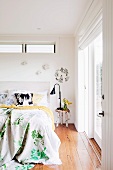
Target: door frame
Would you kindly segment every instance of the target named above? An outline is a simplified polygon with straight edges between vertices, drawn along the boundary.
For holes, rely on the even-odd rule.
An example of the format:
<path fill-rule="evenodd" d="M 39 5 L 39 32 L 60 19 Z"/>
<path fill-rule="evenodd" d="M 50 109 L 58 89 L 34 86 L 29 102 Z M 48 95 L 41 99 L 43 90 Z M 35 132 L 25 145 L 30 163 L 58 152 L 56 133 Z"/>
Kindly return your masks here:
<path fill-rule="evenodd" d="M 104 112 L 104 116 L 102 119 L 102 141 L 102 170 L 112 170 L 113 168 L 113 66 L 113 43 L 113 11 L 112 13 L 113 5 L 113 1 L 111 0 L 103 0 L 103 89 L 104 99 L 102 103 L 102 107 Z"/>
<path fill-rule="evenodd" d="M 88 57 L 88 61 L 87 65 L 88 69 L 87 71 L 88 77 L 87 87 L 86 88 L 88 89 L 84 90 L 84 101 L 85 101 L 87 97 L 88 99 L 88 110 L 87 108 L 88 113 L 85 113 L 85 109 L 84 110 L 84 115 L 87 115 L 87 121 L 85 118 L 84 121 L 86 121 L 85 124 L 85 126 L 87 122 L 87 129 L 86 133 L 89 139 L 90 138 L 94 138 L 94 89 L 93 91 L 94 87 L 94 62 L 93 47 L 93 43 L 92 43 L 87 47 L 88 49 L 88 54 L 87 52 Z M 86 93 L 86 91 L 87 90 L 87 95 L 88 95 L 85 99 Z M 85 75 L 84 77 L 84 86 L 85 84 Z M 85 58 L 84 60 L 84 66 L 85 64 Z M 85 69 L 84 71 L 85 74 Z M 83 67 L 85 68 L 85 66 Z M 83 104 L 85 105 L 85 103 Z M 83 107 L 85 108 L 85 106 Z"/>

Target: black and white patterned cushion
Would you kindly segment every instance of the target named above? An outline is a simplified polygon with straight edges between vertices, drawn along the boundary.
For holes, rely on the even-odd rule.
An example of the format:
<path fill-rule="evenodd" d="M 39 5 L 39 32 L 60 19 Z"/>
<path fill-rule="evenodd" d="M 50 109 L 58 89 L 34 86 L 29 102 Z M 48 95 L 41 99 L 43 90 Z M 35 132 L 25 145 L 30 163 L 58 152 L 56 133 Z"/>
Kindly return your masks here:
<path fill-rule="evenodd" d="M 21 106 L 33 105 L 33 100 L 32 102 L 33 94 L 34 93 L 15 93 L 14 96 L 15 94 L 16 101 L 16 105 Z"/>

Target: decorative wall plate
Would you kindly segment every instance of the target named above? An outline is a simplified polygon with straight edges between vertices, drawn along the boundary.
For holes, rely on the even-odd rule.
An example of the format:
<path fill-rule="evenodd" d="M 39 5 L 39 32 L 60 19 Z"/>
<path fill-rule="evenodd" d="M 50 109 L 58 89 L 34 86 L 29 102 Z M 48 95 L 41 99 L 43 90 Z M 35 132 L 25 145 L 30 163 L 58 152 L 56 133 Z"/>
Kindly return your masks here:
<path fill-rule="evenodd" d="M 69 73 L 67 69 L 65 67 L 65 69 L 61 67 L 61 69 L 56 70 L 55 75 L 56 80 L 61 83 L 65 82 L 69 80 Z"/>

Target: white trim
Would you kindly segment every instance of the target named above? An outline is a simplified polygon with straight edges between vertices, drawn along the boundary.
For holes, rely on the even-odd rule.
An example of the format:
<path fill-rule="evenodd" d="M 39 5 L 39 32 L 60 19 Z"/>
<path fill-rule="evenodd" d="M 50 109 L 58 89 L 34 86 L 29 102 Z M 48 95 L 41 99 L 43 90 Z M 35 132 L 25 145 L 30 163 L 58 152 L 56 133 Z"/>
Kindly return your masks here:
<path fill-rule="evenodd" d="M 91 0 L 87 5 L 87 9 L 86 10 L 81 18 L 77 28 L 76 29 L 74 33 L 74 35 L 75 37 L 77 33 L 78 34 L 81 26 L 84 21 L 85 18 L 92 5 L 94 2 L 94 0 Z"/>
<path fill-rule="evenodd" d="M 91 43 L 91 41 L 93 41 L 102 31 L 102 10 L 100 10 L 98 14 L 97 14 L 93 20 L 84 32 L 84 34 L 80 37 L 79 42 L 79 46 L 82 50 L 83 49 Z"/>
<path fill-rule="evenodd" d="M 89 138 L 93 138 L 94 136 L 94 89 L 93 91 L 94 87 L 94 47 L 92 43 L 89 45 L 89 54 L 88 61 L 89 59 L 88 64 L 88 69 L 89 67 L 88 76 L 88 136 Z"/>
<path fill-rule="evenodd" d="M 94 139 L 97 139 L 94 141 L 96 141 L 100 148 L 102 148 L 101 143 L 102 142 L 100 138 L 96 132 L 94 130 Z"/>
<path fill-rule="evenodd" d="M 77 33 L 78 33 L 79 36 L 82 36 L 85 32 L 90 24 L 90 22 L 91 24 L 93 20 L 94 21 L 96 16 L 98 15 L 99 11 L 101 11 L 102 7 L 102 0 L 93 0 L 90 5 L 90 6 L 87 11 L 83 19 L 83 20 L 80 25 Z"/>
<path fill-rule="evenodd" d="M 79 40 L 79 48 L 83 49 L 89 45 L 102 31 L 102 16 L 99 17 L 101 18 L 96 19 L 98 20 L 94 22 L 96 23 L 92 23 L 89 27 L 89 28 L 85 33 Z"/>
<path fill-rule="evenodd" d="M 103 124 L 102 139 L 103 137 L 102 144 L 102 170 L 112 170 L 113 168 L 113 66 L 113 43 L 113 0 L 103 0 L 103 24 L 103 47 L 103 76 L 104 74 L 103 81 L 103 93 L 105 97 L 102 104 L 105 115 L 103 118 Z"/>
<path fill-rule="evenodd" d="M 74 34 L 52 34 L 54 35 L 50 34 L 41 34 L 43 35 L 35 34 L 0 34 L 0 40 L 1 38 L 5 38 L 9 37 L 7 38 L 18 37 L 16 38 L 20 39 L 20 37 L 27 37 L 31 38 L 32 37 L 40 38 L 41 37 L 45 37 L 49 38 L 52 37 L 50 38 L 54 37 L 58 37 L 65 38 L 63 37 L 69 38 L 73 38 L 74 36 Z"/>
<path fill-rule="evenodd" d="M 88 9 L 87 13 L 84 18 L 78 31 L 79 39 L 79 48 L 82 49 L 83 49 L 88 46 L 91 42 L 92 41 L 98 36 L 101 31 L 102 33 L 102 0 L 94 0 L 90 6 L 89 11 Z"/>

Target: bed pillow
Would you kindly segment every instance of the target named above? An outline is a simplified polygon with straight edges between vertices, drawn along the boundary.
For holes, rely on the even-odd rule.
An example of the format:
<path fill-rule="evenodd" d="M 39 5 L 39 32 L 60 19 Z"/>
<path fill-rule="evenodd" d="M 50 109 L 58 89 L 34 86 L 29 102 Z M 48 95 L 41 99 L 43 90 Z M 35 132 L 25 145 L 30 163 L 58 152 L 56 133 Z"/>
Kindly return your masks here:
<path fill-rule="evenodd" d="M 8 93 L 2 93 L 4 92 L 0 93 L 0 104 L 4 104 L 8 96 Z"/>
<path fill-rule="evenodd" d="M 15 104 L 15 98 L 14 94 L 9 95 L 9 93 L 4 103 L 6 105 L 10 105 Z"/>
<path fill-rule="evenodd" d="M 45 95 L 34 93 L 33 94 L 33 104 L 34 106 L 39 105 L 39 104 L 44 96 Z"/>
<path fill-rule="evenodd" d="M 19 93 L 20 94 L 27 94 L 28 92 L 28 94 L 32 93 L 33 94 L 32 97 L 32 104 L 29 105 L 36 105 L 34 106 L 38 105 L 39 106 L 44 106 L 48 107 L 49 105 L 49 104 L 48 100 L 49 102 L 48 97 L 48 90 L 40 91 L 41 92 L 37 91 L 39 92 L 35 91 L 21 90 L 17 90 L 16 89 L 12 90 L 8 90 L 9 96 L 10 96 L 14 95 L 15 97 L 13 98 L 16 98 L 16 102 L 15 105 L 20 105 L 20 106 L 24 105 L 28 105 L 30 104 L 28 102 L 30 101 L 25 100 L 24 103 L 22 98 L 18 99 L 18 103 L 17 100 L 17 98 L 15 94 Z"/>
<path fill-rule="evenodd" d="M 14 89 L 12 90 L 13 89 L 9 89 L 7 90 L 9 95 L 11 95 L 17 93 L 25 93 L 23 94 L 27 93 L 31 93 L 31 91 L 21 90 Z"/>
<path fill-rule="evenodd" d="M 24 106 L 33 105 L 33 93 L 14 93 L 16 101 L 16 105 L 19 106 Z"/>
<path fill-rule="evenodd" d="M 49 107 L 47 106 L 49 106 L 48 99 L 48 92 L 46 89 L 45 91 L 41 91 L 41 92 L 34 93 L 35 96 L 37 96 L 37 102 L 33 102 L 34 105 L 43 106 Z"/>

